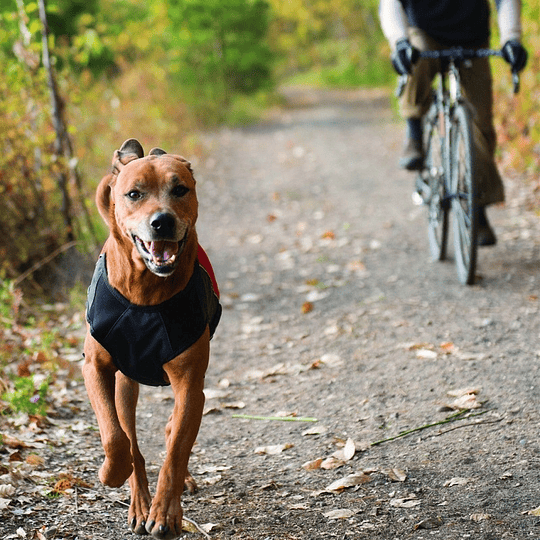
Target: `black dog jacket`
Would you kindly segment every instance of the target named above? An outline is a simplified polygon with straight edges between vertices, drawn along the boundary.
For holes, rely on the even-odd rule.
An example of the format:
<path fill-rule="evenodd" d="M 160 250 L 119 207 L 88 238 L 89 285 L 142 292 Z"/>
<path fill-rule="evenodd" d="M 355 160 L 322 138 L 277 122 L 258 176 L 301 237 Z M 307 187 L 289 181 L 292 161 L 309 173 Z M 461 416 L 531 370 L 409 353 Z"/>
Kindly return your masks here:
<path fill-rule="evenodd" d="M 205 269 L 196 261 L 193 274 L 185 289 L 163 303 L 153 306 L 141 306 L 132 304 L 117 290 L 110 285 L 107 274 L 105 255 L 99 257 L 88 292 L 86 315 L 91 334 L 110 354 L 117 368 L 128 377 L 142 384 L 153 386 L 162 386 L 170 384 L 164 378 L 163 365 L 173 359 L 192 345 L 200 338 L 208 325 L 212 337 L 220 319 L 222 310 L 218 297 L 213 288 L 211 279 Z"/>

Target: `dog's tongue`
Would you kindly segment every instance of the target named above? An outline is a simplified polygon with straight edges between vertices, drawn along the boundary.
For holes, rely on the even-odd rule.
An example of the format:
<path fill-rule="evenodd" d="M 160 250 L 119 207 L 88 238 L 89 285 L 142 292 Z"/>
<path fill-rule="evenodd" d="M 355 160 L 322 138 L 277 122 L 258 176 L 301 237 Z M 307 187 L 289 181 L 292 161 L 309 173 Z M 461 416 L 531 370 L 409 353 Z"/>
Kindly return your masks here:
<path fill-rule="evenodd" d="M 154 261 L 162 263 L 169 261 L 178 251 L 178 242 L 162 241 L 151 241 L 148 247 Z"/>

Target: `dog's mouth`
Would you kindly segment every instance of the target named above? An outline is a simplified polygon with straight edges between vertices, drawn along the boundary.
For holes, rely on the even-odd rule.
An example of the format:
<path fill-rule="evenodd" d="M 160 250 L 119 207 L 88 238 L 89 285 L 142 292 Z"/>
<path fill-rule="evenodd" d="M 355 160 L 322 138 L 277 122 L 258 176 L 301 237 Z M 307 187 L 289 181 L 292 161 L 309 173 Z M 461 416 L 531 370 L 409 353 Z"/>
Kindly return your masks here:
<path fill-rule="evenodd" d="M 180 254 L 182 253 L 185 243 L 186 236 L 179 241 L 170 241 L 162 240 L 146 241 L 135 235 L 133 235 L 134 242 L 145 263 L 149 270 L 158 275 L 166 277 L 174 271 L 178 263 Z"/>

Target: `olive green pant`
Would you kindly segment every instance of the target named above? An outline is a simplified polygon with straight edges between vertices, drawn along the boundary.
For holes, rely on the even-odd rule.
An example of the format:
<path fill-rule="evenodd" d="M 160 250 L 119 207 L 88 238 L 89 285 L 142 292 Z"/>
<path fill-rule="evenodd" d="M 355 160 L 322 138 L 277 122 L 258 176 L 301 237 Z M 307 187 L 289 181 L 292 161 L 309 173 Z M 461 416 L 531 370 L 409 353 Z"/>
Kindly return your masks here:
<path fill-rule="evenodd" d="M 493 123 L 492 77 L 488 58 L 478 58 L 472 60 L 471 67 L 461 66 L 460 75 L 463 93 L 473 110 L 473 134 L 476 166 L 474 170 L 477 182 L 478 192 L 478 204 L 483 206 L 504 201 L 504 187 L 494 159 L 494 154 L 496 146 L 496 135 Z M 429 108 L 432 95 L 432 82 L 438 72 L 439 62 L 435 60 L 425 59 L 419 59 L 413 67 L 412 72 L 400 100 L 400 109 L 404 118 L 422 118 Z M 438 50 L 446 48 L 431 38 L 424 32 L 417 28 L 409 28 L 409 37 L 411 44 L 420 50 Z"/>

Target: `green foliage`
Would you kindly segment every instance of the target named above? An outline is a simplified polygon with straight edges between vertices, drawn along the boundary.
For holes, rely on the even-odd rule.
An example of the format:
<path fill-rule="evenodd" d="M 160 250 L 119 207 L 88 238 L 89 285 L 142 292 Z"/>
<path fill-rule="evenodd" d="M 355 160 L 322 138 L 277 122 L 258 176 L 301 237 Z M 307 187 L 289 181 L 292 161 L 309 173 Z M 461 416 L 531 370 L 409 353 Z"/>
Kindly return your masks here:
<path fill-rule="evenodd" d="M 280 79 L 287 78 L 294 84 L 307 72 L 307 80 L 325 86 L 337 86 L 382 85 L 390 83 L 394 78 L 389 61 L 389 50 L 380 28 L 377 12 L 379 0 L 336 0 L 330 3 L 324 0 L 270 0 L 274 15 L 271 27 L 271 44 L 278 53 L 280 58 L 277 75 Z"/>
<path fill-rule="evenodd" d="M 268 30 L 269 18 L 268 3 L 264 0 L 168 0 L 171 25 L 168 36 L 173 70 L 176 74 L 176 79 L 184 90 L 184 95 L 196 109 L 199 115 L 214 120 L 221 120 L 236 94 L 250 94 L 271 87 L 271 71 L 272 55 L 265 38 Z"/>
<path fill-rule="evenodd" d="M 3 393 L 2 399 L 7 402 L 14 413 L 26 413 L 32 415 L 36 415 L 45 416 L 47 411 L 47 404 L 45 399 L 49 388 L 49 380 L 44 380 L 37 386 L 33 376 L 28 377 L 19 377 L 14 380 L 14 390 Z"/>
<path fill-rule="evenodd" d="M 0 135 L 3 151 L 0 155 L 0 269 L 0 277 L 14 277 L 28 266 L 54 249 L 64 241 L 65 233 L 59 211 L 61 203 L 56 187 L 55 178 L 66 167 L 52 158 L 51 146 L 53 139 L 49 119 L 43 114 L 49 98 L 45 94 L 46 87 L 42 71 L 31 72 L 20 64 L 9 60 L 0 51 L 0 63 L 7 67 L 0 81 Z"/>
<path fill-rule="evenodd" d="M 15 288 L 12 281 L 0 281 L 0 325 L 10 329 L 16 323 L 22 298 L 21 290 Z"/>

